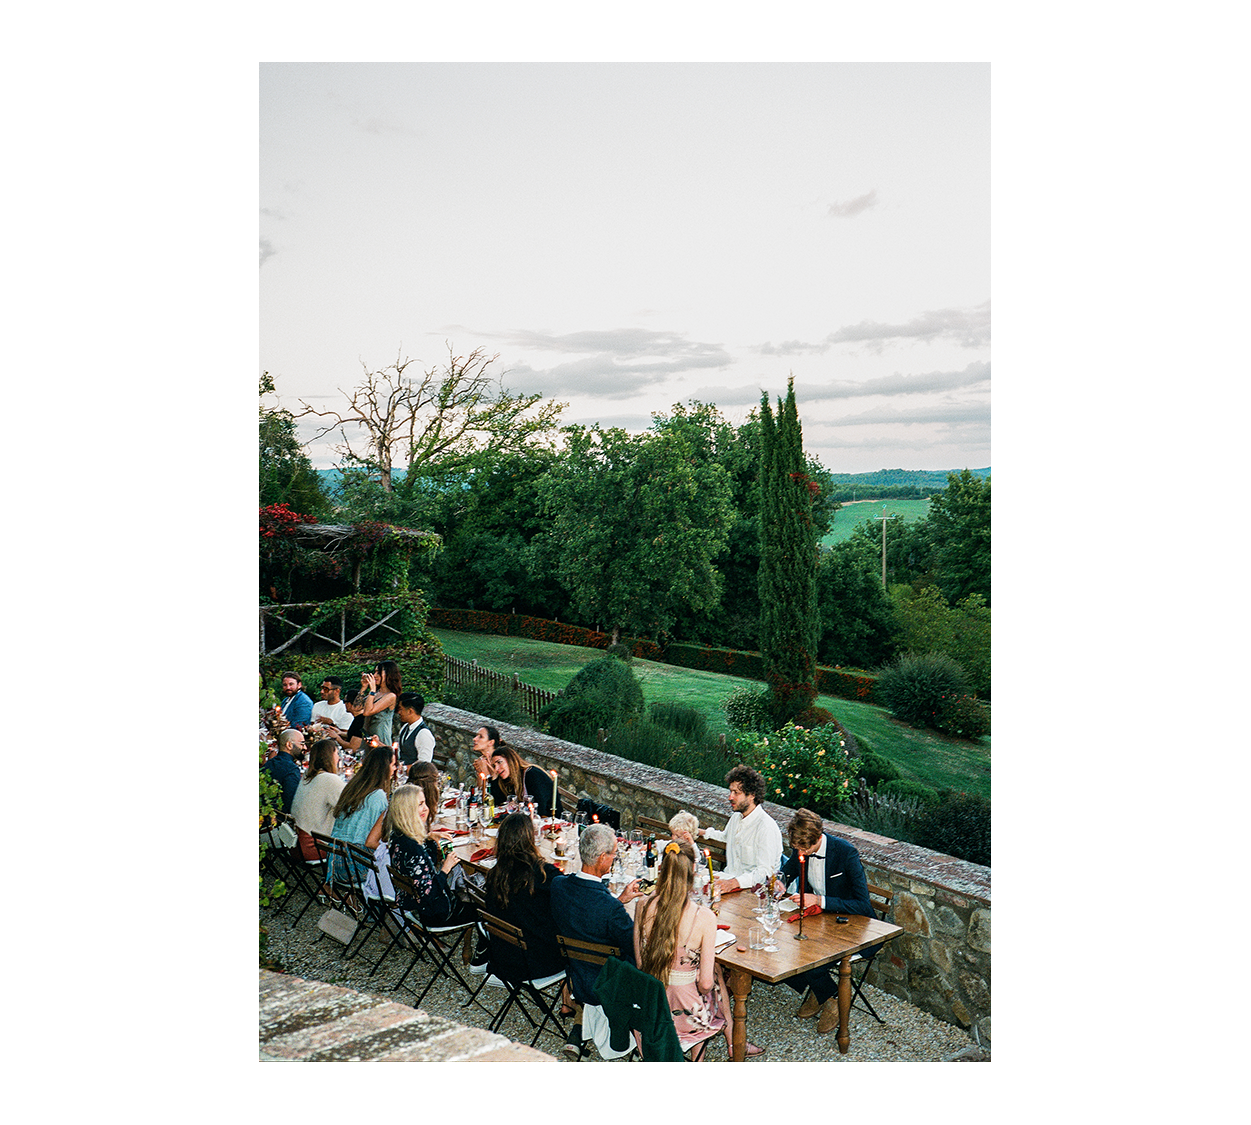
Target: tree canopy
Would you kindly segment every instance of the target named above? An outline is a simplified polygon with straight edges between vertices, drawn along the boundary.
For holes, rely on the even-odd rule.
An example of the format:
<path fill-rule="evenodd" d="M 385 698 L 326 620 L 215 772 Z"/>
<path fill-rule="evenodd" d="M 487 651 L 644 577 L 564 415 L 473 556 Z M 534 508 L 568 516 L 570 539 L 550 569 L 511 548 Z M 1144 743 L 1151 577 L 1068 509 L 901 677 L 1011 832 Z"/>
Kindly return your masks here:
<path fill-rule="evenodd" d="M 664 425 L 634 437 L 620 429 L 566 427 L 566 448 L 537 485 L 548 527 L 535 544 L 536 557 L 551 566 L 579 614 L 612 630 L 614 642 L 623 631 L 646 636 L 669 630 L 680 607 L 714 608 L 721 594 L 721 577 L 712 563 L 725 544 L 732 513 L 730 482 L 723 467 L 702 456 L 691 433 L 682 425 Z"/>

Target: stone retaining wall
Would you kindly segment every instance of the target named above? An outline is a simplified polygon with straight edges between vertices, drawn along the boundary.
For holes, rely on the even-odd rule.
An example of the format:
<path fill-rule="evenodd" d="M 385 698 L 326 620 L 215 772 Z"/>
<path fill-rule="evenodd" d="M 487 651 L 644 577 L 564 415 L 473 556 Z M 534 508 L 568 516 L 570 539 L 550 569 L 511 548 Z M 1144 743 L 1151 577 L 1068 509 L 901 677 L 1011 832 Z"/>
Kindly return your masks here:
<path fill-rule="evenodd" d="M 858 850 L 870 882 L 895 892 L 891 920 L 904 929 L 878 956 L 868 977 L 871 983 L 944 1020 L 975 1032 L 988 1047 L 991 1040 L 991 869 L 826 820 L 826 829 L 852 842 Z M 623 828 L 633 826 L 639 814 L 666 820 L 682 808 L 696 814 L 702 824 L 721 827 L 730 814 L 725 789 L 465 711 L 431 703 L 422 714 L 436 735 L 436 754 L 460 780 L 472 774 L 472 736 L 477 729 L 490 722 L 528 763 L 559 771 L 561 785 L 621 811 Z M 766 801 L 762 807 L 785 831 L 795 810 Z"/>

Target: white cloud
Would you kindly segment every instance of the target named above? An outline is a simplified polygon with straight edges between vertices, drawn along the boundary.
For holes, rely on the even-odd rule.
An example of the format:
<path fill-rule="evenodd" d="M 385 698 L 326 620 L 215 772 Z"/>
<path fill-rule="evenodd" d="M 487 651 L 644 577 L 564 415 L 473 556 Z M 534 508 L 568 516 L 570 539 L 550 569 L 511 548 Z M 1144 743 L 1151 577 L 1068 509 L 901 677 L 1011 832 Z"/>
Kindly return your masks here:
<path fill-rule="evenodd" d="M 857 325 L 842 327 L 825 339 L 829 344 L 858 343 L 867 345 L 870 350 L 880 352 L 886 344 L 913 341 L 931 342 L 942 339 L 954 341 L 965 347 L 980 347 L 989 343 L 991 334 L 991 306 L 988 300 L 979 306 L 962 309 L 950 308 L 924 312 L 905 324 L 887 324 L 865 321 Z"/>
<path fill-rule="evenodd" d="M 828 213 L 829 217 L 853 217 L 877 205 L 877 191 L 874 189 L 866 194 L 844 202 L 837 202 L 829 206 Z"/>

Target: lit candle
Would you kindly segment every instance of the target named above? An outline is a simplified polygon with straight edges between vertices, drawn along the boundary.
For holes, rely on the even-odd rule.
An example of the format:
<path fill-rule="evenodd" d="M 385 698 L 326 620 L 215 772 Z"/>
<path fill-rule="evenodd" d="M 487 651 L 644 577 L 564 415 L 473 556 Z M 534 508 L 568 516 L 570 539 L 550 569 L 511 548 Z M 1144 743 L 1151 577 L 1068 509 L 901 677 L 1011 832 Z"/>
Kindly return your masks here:
<path fill-rule="evenodd" d="M 710 849 L 705 849 L 705 854 L 709 875 L 709 901 L 712 902 L 712 897 L 715 887 L 715 879 L 713 873 L 711 854 Z"/>
<path fill-rule="evenodd" d="M 557 788 L 558 788 L 558 770 L 551 770 L 551 775 L 553 784 L 553 788 L 551 804 L 551 814 L 554 820 L 556 816 Z"/>
<path fill-rule="evenodd" d="M 800 897 L 799 904 L 801 919 L 805 908 L 806 868 L 806 854 L 801 850 L 799 854 L 800 870 Z"/>

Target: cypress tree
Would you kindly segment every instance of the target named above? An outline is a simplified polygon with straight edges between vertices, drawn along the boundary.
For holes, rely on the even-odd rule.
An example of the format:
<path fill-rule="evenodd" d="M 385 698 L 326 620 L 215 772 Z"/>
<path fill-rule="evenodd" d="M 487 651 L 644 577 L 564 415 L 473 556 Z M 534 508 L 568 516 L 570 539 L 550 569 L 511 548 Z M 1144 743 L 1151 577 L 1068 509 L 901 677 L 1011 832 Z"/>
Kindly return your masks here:
<path fill-rule="evenodd" d="M 816 699 L 815 679 L 818 626 L 816 599 L 817 542 L 812 516 L 813 483 L 807 475 L 792 376 L 784 404 L 779 398 L 776 422 L 766 394 L 762 394 L 760 484 L 761 508 L 761 558 L 758 576 L 760 603 L 760 646 L 766 679 L 772 691 L 774 718 L 780 724 L 806 708 Z"/>

